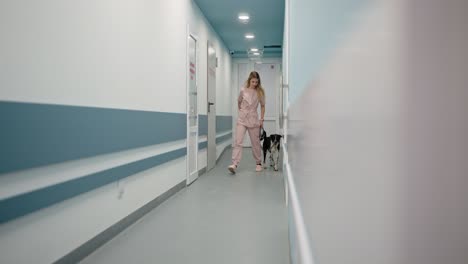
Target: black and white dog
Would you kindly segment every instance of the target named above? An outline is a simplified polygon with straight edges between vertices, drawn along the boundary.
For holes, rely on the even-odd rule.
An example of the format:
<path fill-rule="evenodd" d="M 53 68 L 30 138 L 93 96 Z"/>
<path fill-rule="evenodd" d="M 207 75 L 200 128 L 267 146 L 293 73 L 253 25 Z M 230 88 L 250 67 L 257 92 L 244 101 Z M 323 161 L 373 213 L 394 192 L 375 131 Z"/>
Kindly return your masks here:
<path fill-rule="evenodd" d="M 274 171 L 278 171 L 279 162 L 280 148 L 280 143 L 282 136 L 278 134 L 273 134 L 268 137 L 264 129 L 261 135 L 260 140 L 263 140 L 263 145 L 264 167 L 267 168 L 266 161 L 266 156 L 267 152 L 270 152 L 270 166 L 274 167 Z"/>

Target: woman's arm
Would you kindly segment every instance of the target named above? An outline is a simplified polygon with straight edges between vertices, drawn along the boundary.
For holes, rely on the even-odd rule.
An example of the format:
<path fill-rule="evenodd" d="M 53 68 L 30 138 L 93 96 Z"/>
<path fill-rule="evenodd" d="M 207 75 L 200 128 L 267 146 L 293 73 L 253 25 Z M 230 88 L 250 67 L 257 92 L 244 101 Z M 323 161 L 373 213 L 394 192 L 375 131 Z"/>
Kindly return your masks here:
<path fill-rule="evenodd" d="M 264 119 L 265 109 L 265 105 L 261 105 L 261 113 L 260 126 L 263 127 Z"/>
<path fill-rule="evenodd" d="M 265 110 L 265 105 L 262 105 L 261 108 L 261 119 L 263 122 L 264 118 Z"/>
<path fill-rule="evenodd" d="M 264 120 L 265 110 L 265 95 L 263 95 L 260 99 L 261 110 L 260 127 L 263 127 Z"/>
<path fill-rule="evenodd" d="M 243 93 L 242 88 L 239 94 L 238 101 L 238 110 L 240 110 L 242 101 L 243 99 Z"/>

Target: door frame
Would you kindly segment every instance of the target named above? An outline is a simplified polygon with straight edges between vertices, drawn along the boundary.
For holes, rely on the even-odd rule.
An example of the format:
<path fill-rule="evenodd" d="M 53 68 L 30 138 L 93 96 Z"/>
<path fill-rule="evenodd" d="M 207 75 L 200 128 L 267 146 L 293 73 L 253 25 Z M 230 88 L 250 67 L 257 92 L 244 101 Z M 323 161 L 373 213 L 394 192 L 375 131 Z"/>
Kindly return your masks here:
<path fill-rule="evenodd" d="M 217 52 L 215 48 L 214 43 L 208 40 L 207 43 L 207 62 L 206 66 L 207 70 L 207 125 L 208 128 L 207 133 L 207 171 L 213 169 L 216 164 L 217 147 L 216 142 L 217 133 L 216 130 L 216 94 L 217 90 L 216 83 L 216 79 L 217 57 Z M 215 71 L 214 96 L 212 101 L 210 101 L 209 76 L 210 72 L 209 65 L 210 67 L 209 56 L 209 50 L 211 47 L 214 51 L 216 60 Z M 210 111 L 208 111 L 210 102 L 214 104 L 212 106 L 214 110 L 214 121 L 210 122 Z M 211 147 L 210 140 L 214 143 L 214 153 L 210 153 L 210 145 Z M 214 127 L 214 134 L 210 133 L 210 127 Z M 213 158 L 210 164 L 210 155 Z"/>
<path fill-rule="evenodd" d="M 197 88 L 197 94 L 198 92 L 198 74 L 199 70 L 198 67 L 199 63 L 198 52 L 198 36 L 190 31 L 190 27 L 191 26 L 187 25 L 187 31 L 186 64 L 186 121 L 186 185 L 189 185 L 195 181 L 198 177 L 198 156 L 199 148 L 198 150 L 199 138 L 199 114 L 198 103 L 197 106 L 197 116 L 196 114 L 197 126 L 195 140 L 196 140 L 195 147 L 195 165 L 196 177 L 191 178 L 189 163 L 190 159 L 190 140 L 189 142 L 191 130 L 189 116 L 190 82 L 190 38 L 194 39 L 195 43 L 195 84 Z M 197 102 L 198 100 L 198 93 L 197 95 Z"/>
<path fill-rule="evenodd" d="M 232 62 L 232 79 L 233 85 L 232 104 L 233 122 L 232 126 L 233 128 L 233 145 L 234 147 L 235 140 L 234 136 L 237 123 L 237 117 L 238 113 L 237 104 L 237 99 L 239 94 L 239 90 L 242 84 L 238 84 L 238 64 L 248 64 L 248 72 L 253 71 L 255 68 L 256 61 L 253 61 L 248 58 L 235 58 Z M 279 75 L 279 79 L 277 80 L 278 84 L 278 89 L 277 89 L 275 98 L 277 107 L 277 112 L 274 117 L 265 117 L 265 121 L 269 122 L 274 121 L 275 123 L 275 128 L 279 134 L 283 134 L 283 130 L 280 124 L 280 117 L 282 113 L 279 112 L 281 108 L 279 104 L 282 103 L 282 77 L 281 79 L 283 67 L 282 62 L 282 57 L 278 57 L 274 58 L 263 58 L 259 61 L 264 64 L 278 64 Z M 243 146 L 246 147 L 251 147 L 250 142 L 247 135 L 244 139 Z M 249 76 L 245 76 L 246 79 Z M 266 131 L 272 133 L 274 132 Z"/>

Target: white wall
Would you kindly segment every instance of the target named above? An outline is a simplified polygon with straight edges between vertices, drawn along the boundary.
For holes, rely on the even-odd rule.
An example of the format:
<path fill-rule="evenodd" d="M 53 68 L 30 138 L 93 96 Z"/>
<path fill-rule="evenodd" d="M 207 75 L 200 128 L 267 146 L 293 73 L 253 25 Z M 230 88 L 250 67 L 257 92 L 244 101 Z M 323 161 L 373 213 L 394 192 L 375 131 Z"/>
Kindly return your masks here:
<path fill-rule="evenodd" d="M 357 260 L 362 263 L 399 263 L 396 255 L 398 227 L 395 221 L 398 216 L 398 174 L 402 172 L 396 159 L 400 153 L 396 132 L 399 128 L 399 119 L 401 87 L 402 80 L 398 70 L 404 65 L 401 56 L 402 31 L 399 22 L 403 19 L 398 1 L 378 1 L 355 15 L 353 27 L 347 33 L 342 35 L 333 52 L 320 71 L 290 110 L 291 123 L 288 130 L 292 138 L 288 142 L 291 159 L 291 165 L 303 211 L 305 223 L 309 230 L 317 261 L 325 263 L 340 263 Z"/>
<path fill-rule="evenodd" d="M 224 95 L 230 92 L 230 55 L 192 1 L 185 0 L 167 1 L 84 1 L 68 3 L 52 0 L 37 2 L 8 0 L 0 2 L 0 31 L 2 38 L 0 45 L 0 100 L 7 101 L 40 103 L 180 113 L 186 113 L 186 78 L 186 63 L 187 23 L 199 37 L 199 88 L 206 84 L 206 40 L 214 41 L 220 60 L 218 70 L 218 114 L 231 115 L 231 102 Z M 0 225 L 0 263 L 50 263 L 63 256 L 182 181 L 186 178 L 185 157 L 169 162 L 12 221 Z M 117 166 L 151 155 L 185 147 L 185 140 L 109 154 L 1 175 L 0 199 L 30 190 L 79 177 L 87 173 Z M 206 105 L 206 93 L 201 88 L 199 96 L 199 105 Z"/>
<path fill-rule="evenodd" d="M 282 62 L 282 84 L 281 91 L 280 102 L 282 109 L 282 113 L 280 113 L 280 118 L 282 121 L 282 131 L 284 135 L 287 135 L 287 115 L 289 104 L 289 70 L 290 64 L 289 60 L 290 54 L 290 19 L 290 5 L 291 0 L 285 0 L 285 11 L 284 22 L 283 39 Z M 286 136 L 283 138 L 283 142 L 286 143 L 288 138 Z"/>
<path fill-rule="evenodd" d="M 2 263 L 51 263 L 78 247 L 131 213 L 179 183 L 185 180 L 185 158 L 183 157 L 136 174 L 118 182 L 115 182 L 73 198 L 6 223 L 0 226 L 0 259 Z M 120 189 L 124 191 L 123 196 L 119 198 Z M 43 175 L 34 175 L 35 178 Z M 76 167 L 68 167 L 72 169 Z"/>
<path fill-rule="evenodd" d="M 402 180 L 405 187 L 401 200 L 405 214 L 401 223 L 404 234 L 401 245 L 405 263 L 423 263 L 427 264 L 448 263 L 452 264 L 467 263 L 468 259 L 468 103 L 468 1 L 427 1 L 413 0 L 407 2 L 406 23 L 407 39 L 405 57 L 408 63 L 404 69 L 405 77 L 405 102 L 403 122 L 405 130 L 403 143 L 406 174 Z"/>
<path fill-rule="evenodd" d="M 217 105 L 216 110 L 216 115 L 231 115 L 231 102 L 229 99 L 231 88 L 231 56 L 226 46 L 219 36 L 214 30 L 197 5 L 192 1 L 191 1 L 190 10 L 191 10 L 189 19 L 190 31 L 198 37 L 198 67 L 199 71 L 198 78 L 198 98 L 199 114 L 207 115 L 207 42 L 209 41 L 213 44 L 218 60 L 218 66 L 216 69 L 216 101 Z"/>
<path fill-rule="evenodd" d="M 289 49 L 290 33 L 289 34 L 290 28 L 290 21 L 290 4 L 291 0 L 285 0 L 285 8 L 284 25 L 283 36 L 282 57 L 282 78 L 283 84 L 288 85 L 289 85 L 289 59 L 290 53 Z"/>
<path fill-rule="evenodd" d="M 287 31 L 290 37 L 288 45 L 285 48 L 289 47 L 289 67 L 288 79 L 290 86 L 289 96 L 292 102 L 300 98 L 302 92 L 307 86 L 310 80 L 318 76 L 322 68 L 328 61 L 332 55 L 337 44 L 341 42 L 342 35 L 351 30 L 354 24 L 353 20 L 357 11 L 362 8 L 365 4 L 378 1 L 379 0 L 355 0 L 351 1 L 329 0 L 330 1 L 316 0 L 305 1 L 303 0 L 289 0 L 289 28 Z"/>
<path fill-rule="evenodd" d="M 0 100 L 87 106 L 185 113 L 185 78 L 179 78 L 185 71 L 186 51 L 186 26 L 190 2 L 186 0 L 168 1 L 163 2 L 110 0 L 88 1 L 81 1 L 70 3 L 52 0 L 39 2 L 6 0 L 1 2 L 0 15 L 0 30 L 2 37 L 0 52 L 2 77 L 0 81 L 1 92 Z"/>
<path fill-rule="evenodd" d="M 218 56 L 218 63 L 222 66 L 217 68 L 217 85 L 216 100 L 218 104 L 218 109 L 216 107 L 217 115 L 230 116 L 232 115 L 231 104 L 231 91 L 232 87 L 231 83 L 232 75 L 232 60 L 231 56 L 226 48 L 222 49 L 215 46 Z M 220 55 L 220 50 L 222 52 Z"/>

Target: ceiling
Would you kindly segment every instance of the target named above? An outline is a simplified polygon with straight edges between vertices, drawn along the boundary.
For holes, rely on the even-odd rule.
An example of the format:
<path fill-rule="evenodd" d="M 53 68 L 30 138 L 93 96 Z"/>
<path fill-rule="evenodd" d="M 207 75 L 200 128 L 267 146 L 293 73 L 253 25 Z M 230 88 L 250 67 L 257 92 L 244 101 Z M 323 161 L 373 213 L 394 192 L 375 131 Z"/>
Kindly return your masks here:
<path fill-rule="evenodd" d="M 247 51 L 251 48 L 257 48 L 263 51 L 263 57 L 272 57 L 281 56 L 281 47 L 283 43 L 284 13 L 284 0 L 194 0 L 201 10 L 212 26 L 222 39 L 230 51 L 233 57 L 247 57 Z M 239 13 L 248 13 L 250 17 L 249 23 L 245 24 L 241 23 L 238 18 Z M 256 37 L 250 41 L 244 37 L 246 33 L 253 33 Z"/>

